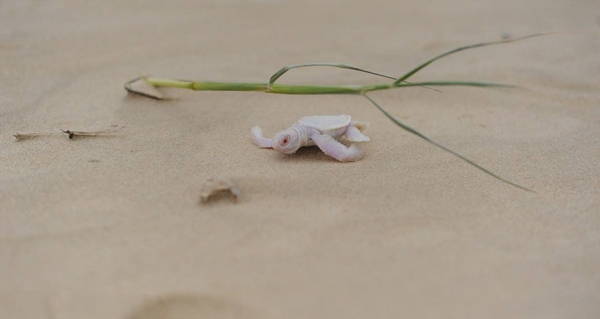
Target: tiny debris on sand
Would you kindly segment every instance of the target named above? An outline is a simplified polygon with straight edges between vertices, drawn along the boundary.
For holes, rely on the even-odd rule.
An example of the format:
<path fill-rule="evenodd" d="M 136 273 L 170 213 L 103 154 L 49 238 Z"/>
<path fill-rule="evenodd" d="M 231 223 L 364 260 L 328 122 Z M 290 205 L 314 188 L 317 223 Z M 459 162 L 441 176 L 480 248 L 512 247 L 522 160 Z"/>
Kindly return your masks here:
<path fill-rule="evenodd" d="M 209 178 L 205 183 L 202 188 L 200 195 L 202 203 L 206 203 L 212 198 L 217 196 L 214 195 L 223 195 L 230 194 L 233 200 L 237 201 L 240 194 L 240 190 L 234 183 L 227 179 L 213 178 Z"/>

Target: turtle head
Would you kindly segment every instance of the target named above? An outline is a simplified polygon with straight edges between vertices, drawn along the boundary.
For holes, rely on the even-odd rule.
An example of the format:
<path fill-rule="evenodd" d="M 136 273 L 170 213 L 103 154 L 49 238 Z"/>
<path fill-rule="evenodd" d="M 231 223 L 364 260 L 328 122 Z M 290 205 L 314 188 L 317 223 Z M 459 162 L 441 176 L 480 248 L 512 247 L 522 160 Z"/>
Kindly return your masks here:
<path fill-rule="evenodd" d="M 292 154 L 296 152 L 302 145 L 302 139 L 301 135 L 299 131 L 292 128 L 290 128 L 277 133 L 273 139 L 273 143 L 272 145 L 273 149 L 285 154 Z"/>

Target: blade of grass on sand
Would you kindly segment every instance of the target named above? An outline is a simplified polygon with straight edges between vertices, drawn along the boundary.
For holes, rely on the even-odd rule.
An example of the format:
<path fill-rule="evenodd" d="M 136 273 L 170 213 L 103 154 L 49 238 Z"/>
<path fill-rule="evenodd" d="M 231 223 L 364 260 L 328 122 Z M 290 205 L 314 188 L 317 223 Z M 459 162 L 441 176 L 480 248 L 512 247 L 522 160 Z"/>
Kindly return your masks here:
<path fill-rule="evenodd" d="M 535 191 L 525 187 L 517 184 L 506 179 L 501 177 L 476 163 L 473 161 L 454 151 L 432 140 L 428 137 L 419 132 L 413 128 L 403 123 L 397 119 L 389 113 L 382 107 L 370 97 L 366 94 L 362 95 L 368 100 L 382 112 L 389 119 L 397 125 L 403 129 L 417 136 L 431 144 L 455 156 L 483 172 L 493 177 L 498 180 L 508 184 L 515 187 L 526 191 L 535 193 Z"/>
<path fill-rule="evenodd" d="M 351 70 L 365 73 L 382 77 L 393 80 L 397 80 L 397 77 L 390 76 L 375 72 L 353 66 L 345 64 L 327 63 L 311 63 L 309 64 L 289 65 L 283 67 L 271 76 L 268 83 L 268 89 L 270 90 L 277 80 L 284 74 L 293 69 L 309 67 L 331 67 Z M 438 92 L 442 92 L 440 90 L 426 86 L 416 85 L 411 86 L 418 86 Z M 411 83 L 406 81 L 401 82 L 404 83 Z"/>
<path fill-rule="evenodd" d="M 351 70 L 357 71 L 386 78 L 393 80 L 395 80 L 398 78 L 374 72 L 345 64 L 325 63 L 313 63 L 309 64 L 289 65 L 283 67 L 271 76 L 268 83 L 269 90 L 277 80 L 284 74 L 293 69 L 299 68 L 312 67 L 332 67 Z"/>
<path fill-rule="evenodd" d="M 546 35 L 549 33 L 538 33 L 517 38 L 500 40 L 498 41 L 485 42 L 464 46 L 448 51 L 437 56 L 416 67 L 399 78 L 395 82 L 396 85 L 400 84 L 422 69 L 426 67 L 437 60 L 452 54 L 465 50 L 486 46 L 506 43 L 518 41 L 539 36 Z"/>
<path fill-rule="evenodd" d="M 479 82 L 457 81 L 427 81 L 423 82 L 418 82 L 402 83 L 394 85 L 400 87 L 409 87 L 416 86 L 420 87 L 425 86 L 465 86 L 474 87 L 493 88 L 491 87 L 500 88 L 516 88 L 517 86 L 505 84 L 498 83 L 484 82 Z"/>

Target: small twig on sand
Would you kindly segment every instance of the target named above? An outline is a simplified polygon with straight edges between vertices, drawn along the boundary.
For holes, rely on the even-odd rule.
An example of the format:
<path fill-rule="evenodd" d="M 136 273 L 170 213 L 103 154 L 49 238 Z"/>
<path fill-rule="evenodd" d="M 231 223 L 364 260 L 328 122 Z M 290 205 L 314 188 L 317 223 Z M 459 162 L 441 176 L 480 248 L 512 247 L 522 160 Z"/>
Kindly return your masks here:
<path fill-rule="evenodd" d="M 96 137 L 111 136 L 115 134 L 117 130 L 113 129 L 108 129 L 110 130 L 89 131 L 85 131 L 65 130 L 60 130 L 64 133 L 68 135 L 69 139 L 73 139 L 79 137 Z"/>
<path fill-rule="evenodd" d="M 105 137 L 112 136 L 120 129 L 124 127 L 112 124 L 112 128 L 104 130 L 92 131 L 61 130 L 61 132 L 67 135 L 69 139 L 73 139 L 77 137 Z M 36 132 L 32 133 L 17 133 L 13 135 L 18 143 L 20 141 L 28 140 L 40 137 L 47 137 L 61 135 L 63 134 L 58 133 L 54 133 L 50 132 L 46 133 L 39 133 Z"/>

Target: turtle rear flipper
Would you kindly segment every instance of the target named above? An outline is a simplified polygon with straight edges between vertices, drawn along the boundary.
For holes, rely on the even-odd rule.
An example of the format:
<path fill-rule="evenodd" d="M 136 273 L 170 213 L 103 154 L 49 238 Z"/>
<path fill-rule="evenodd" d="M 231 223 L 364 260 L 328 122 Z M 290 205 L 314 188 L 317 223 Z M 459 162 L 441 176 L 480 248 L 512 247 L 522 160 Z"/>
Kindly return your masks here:
<path fill-rule="evenodd" d="M 332 137 L 328 135 L 315 134 L 311 138 L 320 149 L 327 155 L 334 158 L 339 161 L 344 162 L 351 162 L 361 160 L 364 156 L 364 152 L 354 144 L 347 146 L 341 143 Z"/>

